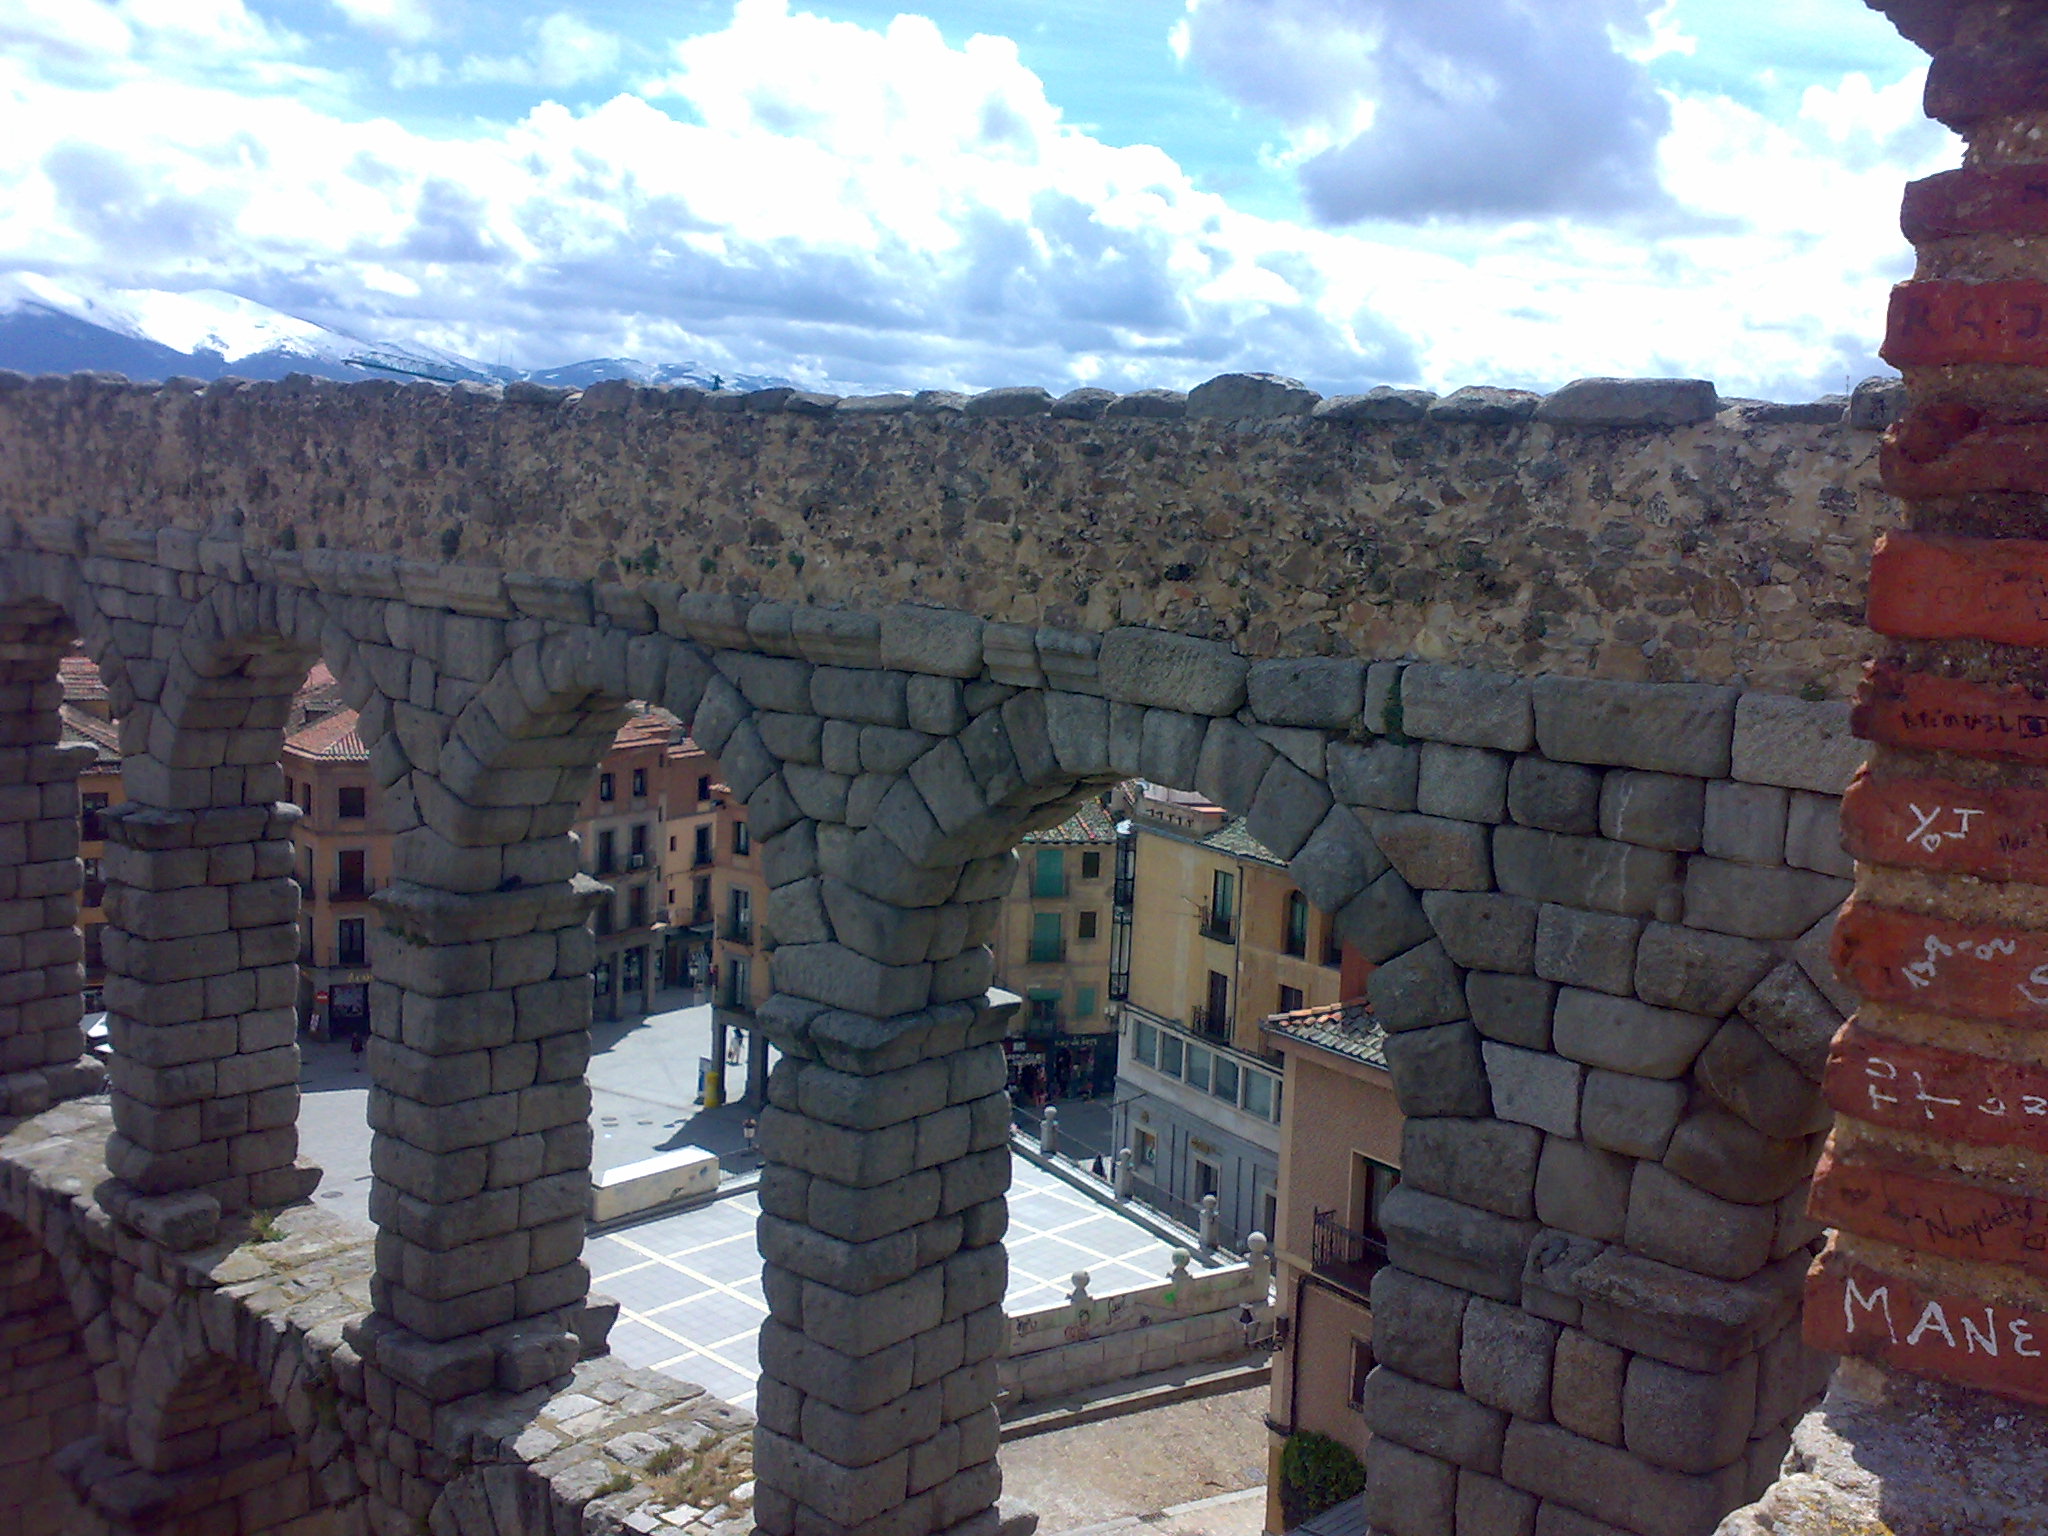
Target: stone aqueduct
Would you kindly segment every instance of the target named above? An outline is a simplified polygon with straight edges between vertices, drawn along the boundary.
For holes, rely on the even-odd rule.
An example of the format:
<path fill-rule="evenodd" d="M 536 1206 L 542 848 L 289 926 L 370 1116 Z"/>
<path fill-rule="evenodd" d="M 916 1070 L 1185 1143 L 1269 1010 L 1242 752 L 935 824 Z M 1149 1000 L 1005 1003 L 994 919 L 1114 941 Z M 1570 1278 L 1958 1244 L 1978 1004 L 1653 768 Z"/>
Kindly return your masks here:
<path fill-rule="evenodd" d="M 1223 640 L 1155 626 L 1054 627 L 1029 610 L 1025 545 L 1076 530 L 1140 541 L 1081 505 L 1033 512 L 1043 482 L 1083 476 L 1132 510 L 1186 501 L 1185 522 L 1217 531 L 1262 483 L 1313 489 L 1292 515 L 1334 523 L 1358 463 L 1382 456 L 1418 471 L 1376 493 L 1484 505 L 1540 542 L 1648 510 L 1652 544 L 1609 542 L 1592 567 L 1610 601 L 1699 557 L 1737 559 L 1760 521 L 1806 518 L 1855 544 L 1873 434 L 1688 394 L 1690 420 L 1618 427 L 1486 396 L 1493 421 L 1400 399 L 1313 414 L 1278 385 L 1219 385 L 1230 414 L 1090 419 L 938 400 L 891 413 L 624 391 L 492 400 L 438 391 L 40 379 L 0 389 L 5 561 L 8 901 L 6 1234 L 68 1382 L 53 1463 L 108 1529 L 198 1529 L 231 1499 L 246 1527 L 570 1531 L 631 1507 L 606 1480 L 631 1473 L 573 1435 L 526 1442 L 603 1324 L 587 1312 L 589 883 L 566 831 L 628 699 L 675 710 L 745 798 L 767 864 L 776 992 L 763 1021 L 786 1054 L 762 1119 L 765 1290 L 755 1519 L 779 1532 L 992 1530 L 1008 1111 L 987 941 L 1018 837 L 1124 776 L 1198 789 L 1239 812 L 1368 958 L 1409 1125 L 1370 1412 L 1389 1529 L 1467 1529 L 1541 1499 L 1646 1534 L 1704 1530 L 1768 1481 L 1818 1380 L 1796 1334 L 1820 1056 L 1839 1019 L 1817 944 L 1848 883 L 1833 834 L 1847 707 L 1731 685 L 1563 675 L 1601 662 L 1567 596 L 1517 643 L 1551 649 L 1549 672 L 1363 660 L 1327 631 L 1319 654 L 1250 658 Z M 295 910 L 276 752 L 291 693 L 319 656 L 356 702 L 400 832 L 374 950 L 373 1254 L 306 1218 L 284 1244 L 247 1243 L 246 1214 L 290 1205 L 318 1176 L 296 1161 Z M 507 500 L 506 465 L 541 464 L 566 495 L 544 570 L 592 569 L 634 543 L 600 485 L 717 481 L 803 454 L 881 505 L 924 496 L 974 458 L 1016 464 L 1020 510 L 960 553 L 1015 589 L 1004 620 L 883 598 L 903 554 L 862 506 L 782 509 L 815 553 L 714 590 L 443 563 L 440 507 Z M 56 658 L 76 633 L 97 657 L 123 723 L 127 800 L 108 827 L 110 1106 L 80 1059 L 71 761 L 56 743 Z M 1683 581 L 1693 665 L 1749 647 L 1768 610 Z M 1854 651 L 1850 627 L 1806 621 L 1808 684 Z M 1710 1425 L 1666 1444 L 1623 1423 L 1623 1386 L 1675 1421 Z M 1261 614 L 1336 583 L 1332 581 L 1215 588 Z M 1492 1338 L 1503 1381 L 1460 1380 L 1459 1329 Z M 1190 617 L 1249 646 L 1255 626 L 1196 598 Z M 289 1496 L 241 1488 L 245 1466 L 290 1467 Z M 771 526 L 767 477 L 727 493 Z M 1853 566 L 1812 575 L 1853 612 Z M 1126 557 L 1129 605 L 1159 573 Z M 1620 391 L 1668 416 L 1670 390 Z M 1160 484 L 1208 461 L 1207 483 Z"/>
<path fill-rule="evenodd" d="M 585 391 L 0 378 L 0 1288 L 0 1477 L 30 1530 L 559 1533 L 632 1524 L 646 1433 L 744 1416 L 597 1356 L 605 1314 L 587 1300 L 589 899 L 567 828 L 628 700 L 666 705 L 719 757 L 764 850 L 776 993 L 762 1020 L 784 1052 L 761 1120 L 764 1289 L 754 1520 L 772 1536 L 997 1531 L 996 1385 L 1008 1120 L 987 940 L 1018 837 L 1127 775 L 1199 790 L 1243 815 L 1364 955 L 1407 1123 L 1367 1394 L 1373 1519 L 1399 1535 L 1698 1536 L 1768 1486 L 1825 1365 L 1799 1341 L 1799 1292 L 1819 1237 L 1803 1198 L 1827 1114 L 1815 1086 L 1844 1007 L 1823 948 L 1848 882 L 1835 805 L 1859 753 L 1846 737 L 1869 538 L 1894 517 L 1874 464 L 1888 401 L 1757 407 L 1685 382 L 1326 400 L 1273 380 L 1226 378 L 1187 395 L 712 396 L 605 384 Z M 312 1213 L 296 1144 L 295 908 L 277 749 L 292 691 L 316 656 L 343 682 L 400 832 L 373 948 L 373 1245 Z M 58 744 L 56 660 L 76 636 L 96 656 L 121 719 L 127 801 L 107 829 L 109 1068 L 82 1055 L 74 759 Z M 2021 108 L 2038 88 L 1979 47 L 2008 9 L 1899 5 L 1911 35 L 1975 50 L 1936 84 Z M 1892 482 L 1945 446 L 1894 432 Z"/>

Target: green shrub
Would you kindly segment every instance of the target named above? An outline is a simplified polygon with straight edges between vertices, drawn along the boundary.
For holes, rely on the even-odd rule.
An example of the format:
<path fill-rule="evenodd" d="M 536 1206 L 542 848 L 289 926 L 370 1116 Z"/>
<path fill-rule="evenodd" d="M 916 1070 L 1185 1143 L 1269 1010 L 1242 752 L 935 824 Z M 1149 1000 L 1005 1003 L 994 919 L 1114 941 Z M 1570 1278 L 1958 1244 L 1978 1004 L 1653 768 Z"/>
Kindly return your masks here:
<path fill-rule="evenodd" d="M 1365 1486 L 1365 1470 L 1359 1458 L 1346 1446 L 1327 1436 L 1309 1431 L 1297 1431 L 1284 1442 L 1281 1460 L 1281 1501 L 1285 1524 L 1291 1529 L 1361 1492 Z"/>

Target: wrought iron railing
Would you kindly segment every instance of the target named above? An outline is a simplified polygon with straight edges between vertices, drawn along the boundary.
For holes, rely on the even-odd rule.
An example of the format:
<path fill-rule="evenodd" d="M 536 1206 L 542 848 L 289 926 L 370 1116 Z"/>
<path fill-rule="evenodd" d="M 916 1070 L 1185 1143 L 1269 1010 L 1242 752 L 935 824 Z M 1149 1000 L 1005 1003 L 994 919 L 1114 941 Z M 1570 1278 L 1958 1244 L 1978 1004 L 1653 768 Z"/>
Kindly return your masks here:
<path fill-rule="evenodd" d="M 1217 913 L 1209 905 L 1204 905 L 1199 909 L 1200 921 L 1200 931 L 1203 937 L 1225 943 L 1234 943 L 1234 916 L 1229 912 Z"/>
<path fill-rule="evenodd" d="M 1389 1261 L 1384 1240 L 1338 1222 L 1335 1210 L 1317 1210 L 1314 1214 L 1312 1242 L 1312 1266 L 1315 1272 L 1361 1292 L 1369 1288 L 1373 1277 Z"/>

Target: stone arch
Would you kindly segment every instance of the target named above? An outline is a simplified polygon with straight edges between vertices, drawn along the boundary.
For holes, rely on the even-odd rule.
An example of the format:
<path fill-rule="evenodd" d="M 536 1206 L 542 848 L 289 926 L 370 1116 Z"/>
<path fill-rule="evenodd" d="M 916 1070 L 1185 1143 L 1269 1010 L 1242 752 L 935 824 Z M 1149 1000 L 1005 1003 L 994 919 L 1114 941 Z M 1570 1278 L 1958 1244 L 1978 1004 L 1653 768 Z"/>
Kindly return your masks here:
<path fill-rule="evenodd" d="M 77 1509 L 69 1489 L 54 1465 L 57 1454 L 96 1429 L 98 1404 L 95 1375 L 106 1349 L 95 1351 L 85 1322 L 101 1313 L 104 1306 L 66 1248 L 51 1249 L 12 1215 L 0 1215 L 0 1422 L 9 1425 L 5 1446 L 0 1448 L 0 1504 L 17 1518 L 26 1536 L 53 1536 L 75 1529 Z"/>
<path fill-rule="evenodd" d="M 225 1296 L 187 1294 L 157 1322 L 138 1355 L 132 1376 L 133 1398 L 125 1421 L 126 1460 L 147 1476 L 147 1494 L 127 1516 L 150 1531 L 176 1536 L 222 1528 L 321 1536 L 343 1529 L 328 1490 L 337 1470 L 348 1480 L 340 1437 L 331 1435 L 323 1457 L 313 1452 L 317 1413 L 308 1385 L 316 1375 L 291 1336 L 263 1328 Z"/>

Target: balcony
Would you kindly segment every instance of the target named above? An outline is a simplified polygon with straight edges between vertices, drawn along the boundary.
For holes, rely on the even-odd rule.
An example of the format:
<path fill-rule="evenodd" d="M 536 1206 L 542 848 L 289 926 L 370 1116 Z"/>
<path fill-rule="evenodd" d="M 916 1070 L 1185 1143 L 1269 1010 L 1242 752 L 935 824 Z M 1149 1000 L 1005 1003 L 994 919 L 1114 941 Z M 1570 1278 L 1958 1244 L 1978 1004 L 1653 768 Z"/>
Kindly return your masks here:
<path fill-rule="evenodd" d="M 1353 1229 L 1338 1222 L 1335 1210 L 1317 1210 L 1314 1214 L 1312 1245 L 1312 1268 L 1316 1272 L 1364 1298 L 1368 1295 L 1373 1276 L 1389 1261 L 1384 1240 Z"/>
<path fill-rule="evenodd" d="M 1205 938 L 1226 944 L 1234 943 L 1234 916 L 1229 913 L 1216 913 L 1206 904 L 1199 909 L 1200 918 L 1199 923 L 1201 935 Z"/>
<path fill-rule="evenodd" d="M 334 903 L 358 903 L 368 900 L 377 888 L 374 882 L 364 880 L 338 881 L 330 882 L 327 888 L 327 899 Z"/>
<path fill-rule="evenodd" d="M 1231 1037 L 1230 1021 L 1228 1016 L 1205 1007 L 1197 1007 L 1191 1010 L 1189 1027 L 1194 1034 L 1207 1038 L 1228 1043 Z"/>
<path fill-rule="evenodd" d="M 715 1006 L 723 1012 L 751 1015 L 752 1011 L 751 998 L 746 989 L 723 985 L 719 988 Z"/>
<path fill-rule="evenodd" d="M 1055 964 L 1064 962 L 1067 956 L 1067 942 L 1064 938 L 1047 940 L 1032 939 L 1028 947 L 1027 962 L 1034 964 Z"/>
<path fill-rule="evenodd" d="M 728 942 L 750 946 L 754 941 L 754 927 L 751 920 L 743 921 L 729 918 L 720 926 L 719 937 Z"/>

